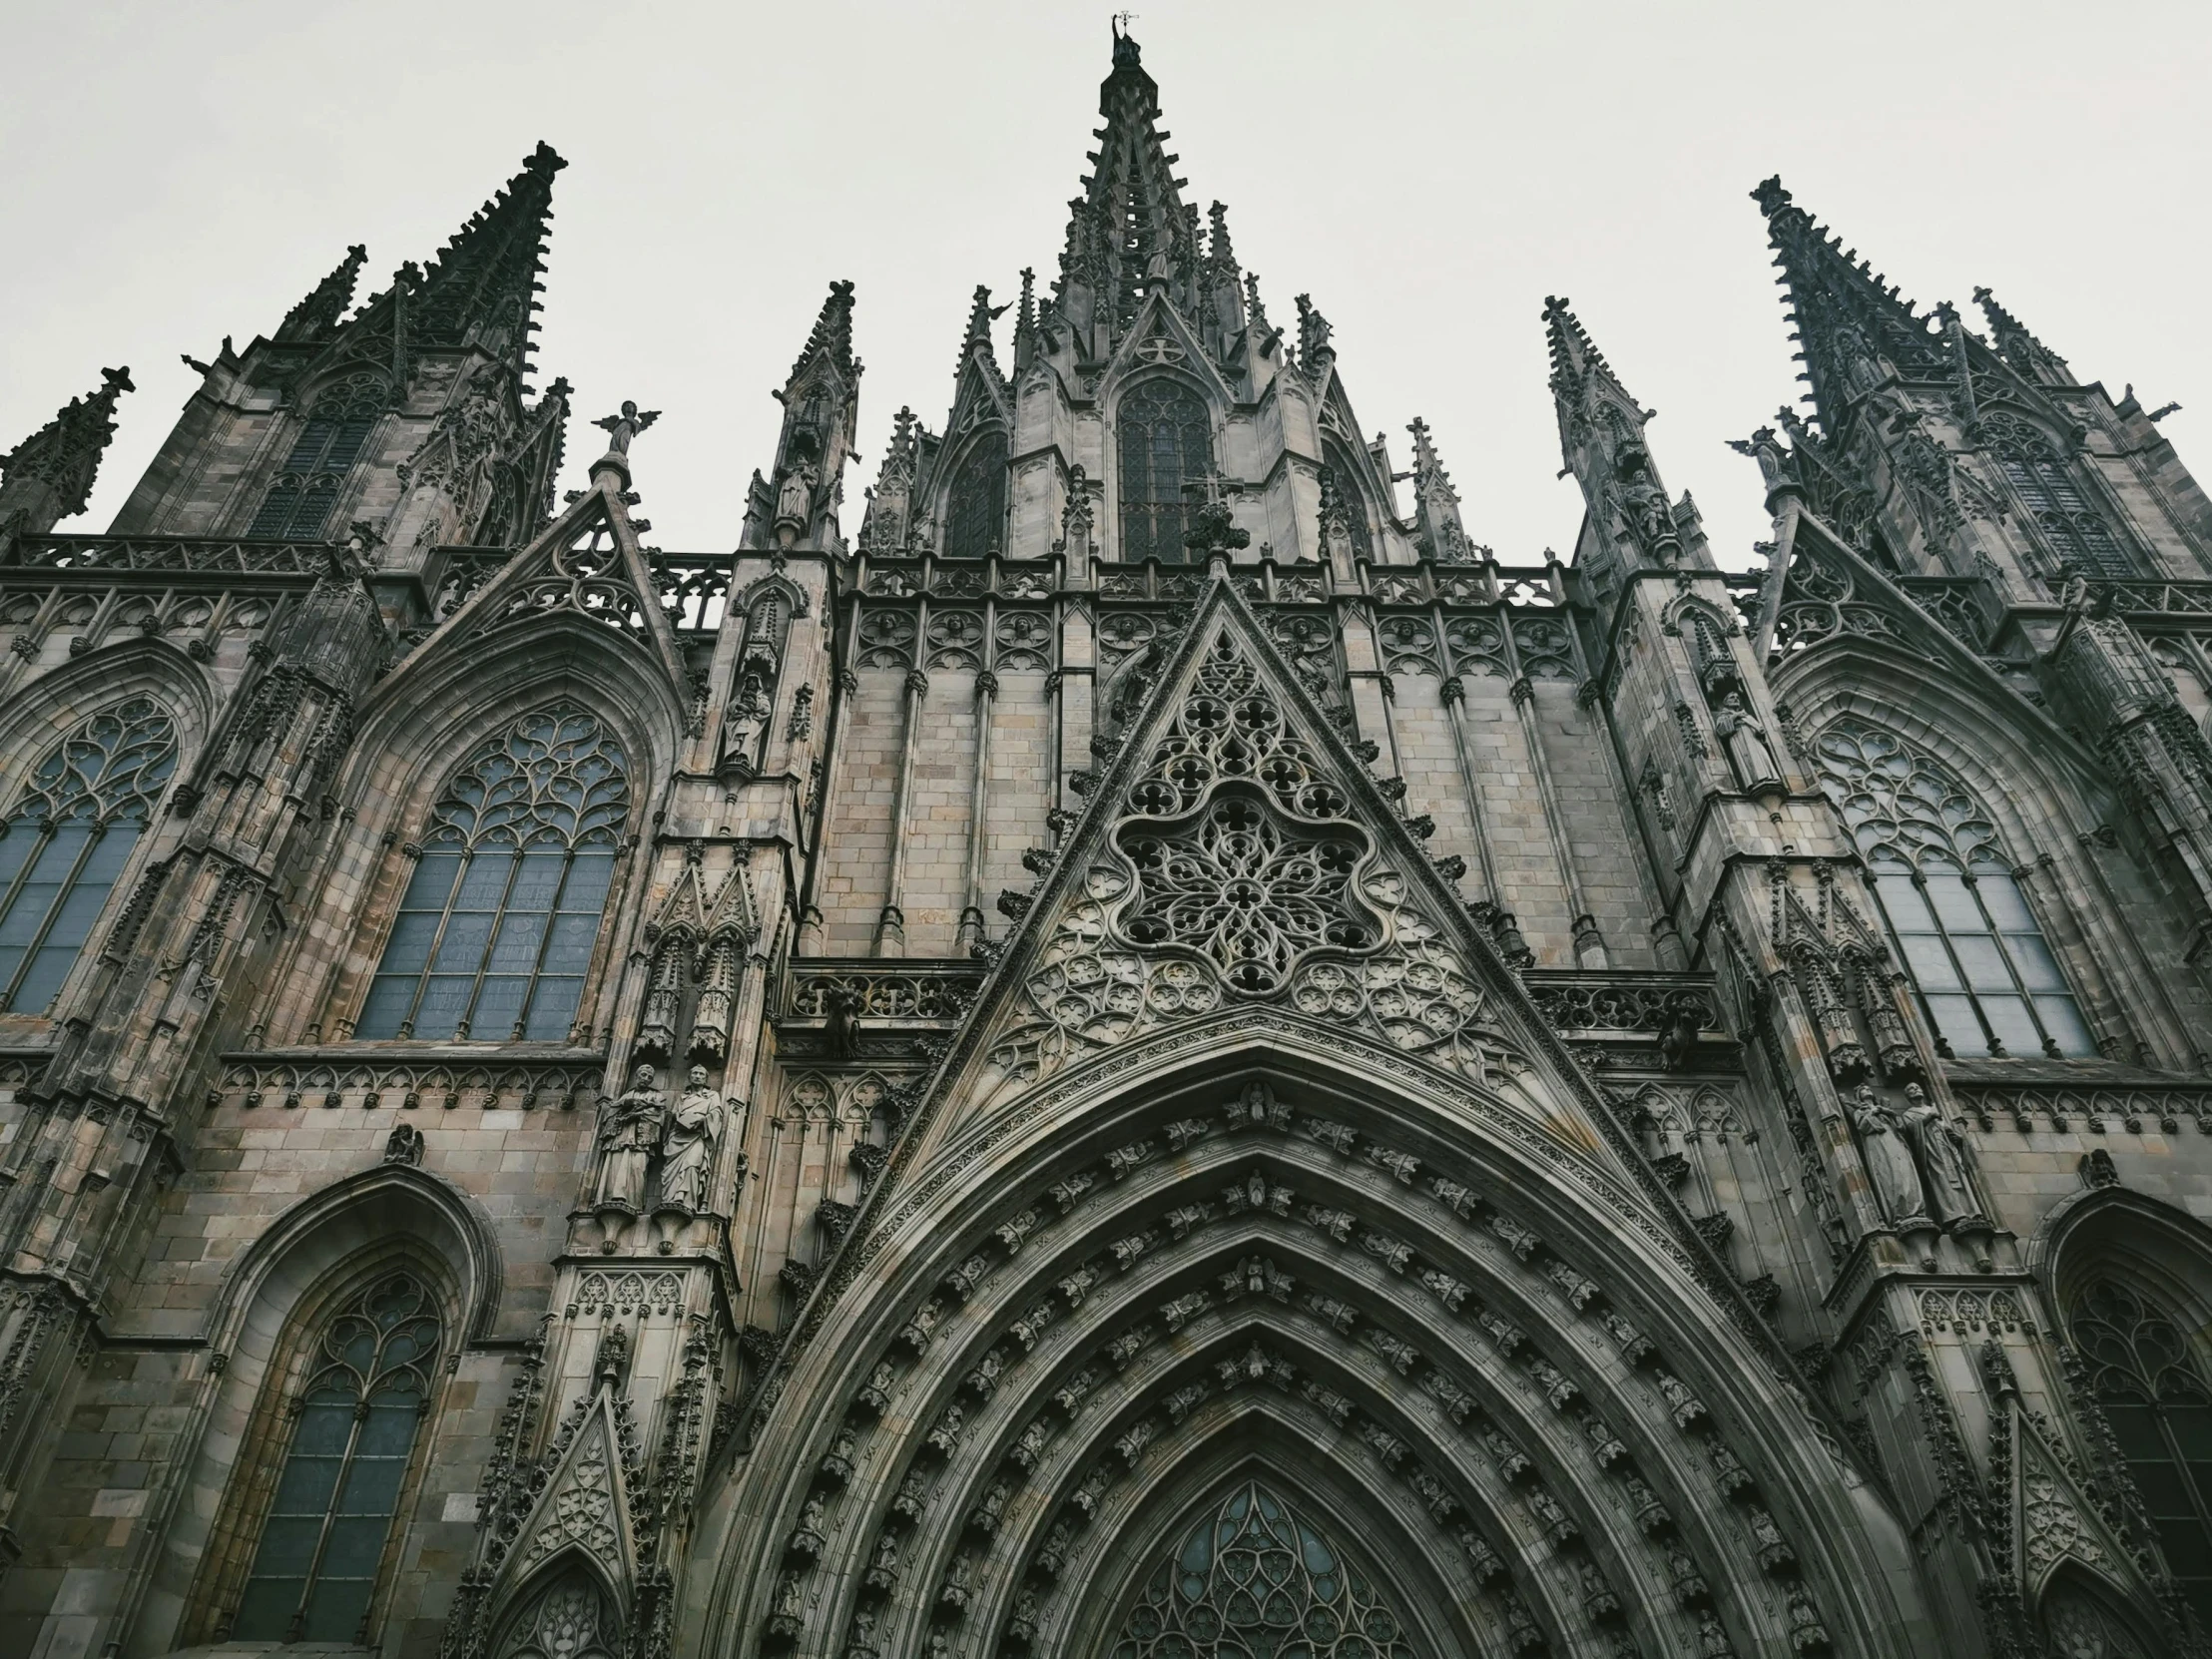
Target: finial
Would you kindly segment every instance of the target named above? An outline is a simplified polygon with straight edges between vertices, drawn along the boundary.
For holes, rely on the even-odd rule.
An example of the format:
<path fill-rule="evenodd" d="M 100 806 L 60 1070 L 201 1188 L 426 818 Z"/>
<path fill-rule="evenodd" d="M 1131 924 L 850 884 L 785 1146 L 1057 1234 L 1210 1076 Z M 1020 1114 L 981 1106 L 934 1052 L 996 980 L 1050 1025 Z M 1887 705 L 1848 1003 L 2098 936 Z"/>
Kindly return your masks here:
<path fill-rule="evenodd" d="M 18 528 L 44 535 L 58 522 L 84 509 L 101 459 L 115 432 L 115 406 L 120 393 L 136 390 L 126 367 L 101 369 L 103 384 L 88 396 L 74 398 L 47 424 L 0 458 L 0 523 L 19 511 Z"/>
<path fill-rule="evenodd" d="M 1333 328 L 1325 316 L 1312 303 L 1310 294 L 1300 293 L 1294 297 L 1300 320 L 1300 362 L 1310 369 L 1318 366 L 1318 360 L 1325 355 L 1334 357 L 1332 342 Z"/>
<path fill-rule="evenodd" d="M 1772 219 L 1792 204 L 1793 199 L 1791 193 L 1783 187 L 1777 174 L 1760 183 L 1750 194 L 1767 218 Z"/>
<path fill-rule="evenodd" d="M 633 400 L 623 400 L 619 413 L 597 419 L 592 424 L 609 432 L 608 450 L 593 465 L 593 473 L 605 470 L 617 473 L 627 486 L 629 478 L 627 456 L 633 437 L 657 421 L 661 411 L 640 411 Z"/>

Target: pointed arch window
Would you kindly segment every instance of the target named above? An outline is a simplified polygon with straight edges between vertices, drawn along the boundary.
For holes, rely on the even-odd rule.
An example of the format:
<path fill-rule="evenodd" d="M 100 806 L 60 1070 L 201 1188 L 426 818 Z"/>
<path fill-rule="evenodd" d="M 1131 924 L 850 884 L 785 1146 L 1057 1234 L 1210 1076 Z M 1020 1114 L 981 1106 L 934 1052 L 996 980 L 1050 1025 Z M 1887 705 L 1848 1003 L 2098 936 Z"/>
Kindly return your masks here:
<path fill-rule="evenodd" d="M 617 1620 L 612 1616 L 605 1593 L 580 1570 L 565 1575 L 539 1594 L 507 1629 L 494 1650 L 495 1659 L 615 1659 L 623 1645 Z"/>
<path fill-rule="evenodd" d="M 430 1382 L 441 1346 L 441 1324 L 435 1297 L 420 1277 L 405 1271 L 383 1275 L 337 1308 L 312 1342 L 307 1379 L 290 1404 L 290 1439 L 231 1632 L 230 1639 L 353 1643 L 364 1641 L 367 1612 L 431 1391 Z"/>
<path fill-rule="evenodd" d="M 345 479 L 359 458 L 386 401 L 384 380 L 374 375 L 356 375 L 323 390 L 301 426 L 283 467 L 272 484 L 247 534 L 252 538 L 320 539 Z"/>
<path fill-rule="evenodd" d="M 1818 741 L 1816 760 L 1824 790 L 1847 819 L 1869 867 L 1878 901 L 1940 1047 L 1956 1056 L 2088 1056 L 2095 1045 L 1986 813 L 1964 782 L 1935 757 L 1872 725 L 1847 721 L 1830 728 Z"/>
<path fill-rule="evenodd" d="M 1184 563 L 1189 556 L 1185 541 L 1197 502 L 1185 491 L 1212 472 L 1211 427 L 1206 405 L 1194 391 L 1174 379 L 1156 378 L 1140 382 L 1122 398 L 1117 414 L 1121 555 L 1129 563 L 1155 557 L 1164 563 Z"/>
<path fill-rule="evenodd" d="M 1351 455 L 1342 444 L 1332 440 L 1325 445 L 1325 472 L 1323 495 L 1325 512 L 1334 504 L 1341 512 L 1341 520 L 1349 536 L 1355 557 L 1372 558 L 1372 542 L 1366 504 Z"/>
<path fill-rule="evenodd" d="M 178 762 L 175 724 L 159 705 L 141 697 L 88 717 L 71 730 L 38 764 L 11 815 L 0 827 L 0 1009 L 39 1014 L 51 1003 L 98 921 Z"/>
<path fill-rule="evenodd" d="M 2177 1587 L 2207 1627 L 2212 1627 L 2212 1396 L 2178 1326 L 2126 1285 L 2109 1278 L 2093 1283 L 2077 1302 L 2070 1317 L 2074 1342 L 2088 1373 L 2088 1385 L 2110 1426 L 2151 1517 Z"/>
<path fill-rule="evenodd" d="M 2096 510 L 2078 487 L 2067 461 L 2055 450 L 2045 435 L 2027 422 L 2001 412 L 1987 416 L 1982 432 L 2025 510 L 2063 561 L 2080 569 L 2083 575 L 2108 579 L 2125 579 L 2137 574 L 2102 513 Z"/>
<path fill-rule="evenodd" d="M 568 1037 L 611 887 L 630 803 L 625 756 L 592 714 L 564 704 L 524 717 L 484 745 L 454 778 L 439 802 L 356 1030 L 363 1039 L 397 1038 L 559 1041 Z"/>
<path fill-rule="evenodd" d="M 1310 1520 L 1261 1482 L 1249 1481 L 1234 1490 L 1188 1533 L 1176 1554 L 1153 1572 L 1124 1624 L 1110 1659 L 1189 1659 L 1193 1655 L 1299 1654 L 1325 1659 L 1414 1659 L 1401 1622 L 1372 1584 Z"/>
<path fill-rule="evenodd" d="M 1007 500 L 1008 445 L 1004 432 L 995 430 L 985 433 L 972 445 L 953 477 L 948 496 L 944 552 L 948 557 L 980 557 L 1003 548 Z"/>

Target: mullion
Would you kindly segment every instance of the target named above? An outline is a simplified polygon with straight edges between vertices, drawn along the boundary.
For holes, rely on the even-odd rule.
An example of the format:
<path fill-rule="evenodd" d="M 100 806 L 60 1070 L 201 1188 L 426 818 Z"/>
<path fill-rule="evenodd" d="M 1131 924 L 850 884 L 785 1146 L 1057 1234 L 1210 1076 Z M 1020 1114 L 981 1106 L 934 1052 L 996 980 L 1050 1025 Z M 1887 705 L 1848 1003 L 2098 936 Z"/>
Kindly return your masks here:
<path fill-rule="evenodd" d="M 313 1597 L 339 1503 L 352 1466 L 366 1414 L 366 1392 L 360 1392 L 356 1396 L 345 1448 L 339 1459 L 317 1533 L 315 1546 L 303 1570 L 300 1598 L 289 1620 L 287 1641 L 301 1640 L 307 1608 Z"/>
<path fill-rule="evenodd" d="M 2000 1045 L 1951 937 L 1948 925 L 1929 894 L 1926 875 L 1916 867 L 1908 878 L 1918 888 L 1921 901 L 1926 907 L 1935 927 L 1935 936 L 1939 940 L 1961 993 L 1982 1030 L 1985 1052 L 1995 1054 Z M 1936 1023 L 1931 1010 L 1930 1015 L 1932 1025 Z"/>
<path fill-rule="evenodd" d="M 412 1039 L 418 1014 L 458 896 L 475 856 L 474 844 L 463 844 L 461 862 L 431 938 L 426 947 L 422 968 L 416 976 L 416 986 L 405 1017 L 397 1026 L 400 1040 Z M 403 914 L 404 896 L 402 892 L 401 899 Z M 419 869 L 419 857 L 415 867 Z"/>
<path fill-rule="evenodd" d="M 516 880 L 523 866 L 524 844 L 518 840 L 498 903 L 493 910 L 469 993 L 465 1013 L 455 1035 L 466 1041 L 471 1035 L 476 1007 L 481 995 L 492 952 L 496 946 L 500 928 L 503 924 Z M 456 898 L 461 889 L 456 885 Z"/>
<path fill-rule="evenodd" d="M 545 959 L 561 913 L 561 902 L 575 867 L 577 850 L 570 844 L 564 851 L 562 871 L 545 913 L 546 920 L 531 966 L 528 983 L 518 1009 L 511 1040 L 522 1041 L 542 981 Z M 519 856 L 516 861 L 518 872 L 522 863 Z"/>
<path fill-rule="evenodd" d="M 0 926 L 5 924 L 45 849 L 52 839 L 61 821 L 47 819 L 42 821 L 37 840 L 12 879 L 5 894 L 0 896 Z M 6 987 L 0 987 L 0 1010 L 5 1010 L 12 999 L 14 987 L 18 984 L 31 958 L 31 950 L 27 946 L 22 962 Z"/>
<path fill-rule="evenodd" d="M 1962 873 L 1962 879 L 1986 928 L 1993 947 L 2007 974 L 2047 1055 L 2052 1054 L 2058 1045 L 2042 1019 L 2033 994 L 2022 977 L 2005 935 L 1999 927 L 1980 891 L 1980 879 L 1969 869 Z M 2023 890 L 2019 895 L 2021 904 L 2026 907 L 2026 896 Z"/>
<path fill-rule="evenodd" d="M 80 877 L 93 850 L 106 834 L 108 826 L 97 821 L 81 847 L 71 868 L 55 888 L 54 897 L 36 930 L 25 943 L 23 955 L 4 990 L 0 990 L 0 1010 L 12 1009 L 13 999 L 23 984 L 37 955 Z M 36 852 L 42 855 L 46 845 L 51 844 L 52 830 Z"/>

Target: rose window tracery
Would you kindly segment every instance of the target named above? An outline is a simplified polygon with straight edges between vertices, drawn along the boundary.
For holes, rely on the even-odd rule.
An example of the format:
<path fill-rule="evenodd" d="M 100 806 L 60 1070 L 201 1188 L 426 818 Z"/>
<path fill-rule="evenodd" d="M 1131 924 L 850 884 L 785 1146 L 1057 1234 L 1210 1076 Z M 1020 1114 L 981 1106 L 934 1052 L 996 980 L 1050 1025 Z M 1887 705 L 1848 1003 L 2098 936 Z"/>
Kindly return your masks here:
<path fill-rule="evenodd" d="M 1111 1659 L 1415 1659 L 1402 1623 L 1378 1590 L 1306 1516 L 1256 1480 L 1240 1486 L 1190 1532 L 1175 1555 L 1155 1570 L 1125 1621 Z"/>

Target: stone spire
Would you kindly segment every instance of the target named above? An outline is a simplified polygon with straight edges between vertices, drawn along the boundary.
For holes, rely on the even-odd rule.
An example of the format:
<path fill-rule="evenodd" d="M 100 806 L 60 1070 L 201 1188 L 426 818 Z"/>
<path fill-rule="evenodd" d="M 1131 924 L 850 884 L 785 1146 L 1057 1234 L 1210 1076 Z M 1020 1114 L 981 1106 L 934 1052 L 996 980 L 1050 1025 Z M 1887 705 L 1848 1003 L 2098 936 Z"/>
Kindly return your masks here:
<path fill-rule="evenodd" d="M 1972 295 L 1987 318 L 1998 354 L 2019 374 L 2042 385 L 2072 385 L 2077 383 L 2064 358 L 2048 348 L 1996 298 L 1987 286 L 1976 286 Z"/>
<path fill-rule="evenodd" d="M 1035 270 L 1026 267 L 1020 273 L 1021 284 L 1014 331 L 1014 366 L 1017 374 L 1026 369 L 1034 356 L 1036 345 L 1036 312 L 1034 292 Z"/>
<path fill-rule="evenodd" d="M 1670 507 L 1642 432 L 1649 415 L 1623 385 L 1562 296 L 1548 296 L 1543 311 L 1551 363 L 1551 377 L 1564 461 L 1581 485 L 1592 523 L 1601 530 L 1601 539 L 1628 568 L 1647 561 L 1670 567 L 1683 557 L 1683 535 L 1676 522 L 1678 513 L 1692 517 L 1687 496 L 1679 509 Z"/>
<path fill-rule="evenodd" d="M 416 283 L 407 300 L 406 330 L 413 344 L 448 346 L 477 343 L 525 375 L 541 284 L 553 176 L 567 164 L 542 141 L 507 185 L 466 222 Z"/>
<path fill-rule="evenodd" d="M 1424 555 L 1443 563 L 1469 562 L 1476 556 L 1460 518 L 1459 497 L 1437 455 L 1426 422 L 1418 416 L 1408 424 L 1413 450 L 1411 474 L 1415 498 L 1416 544 Z"/>
<path fill-rule="evenodd" d="M 0 458 L 0 536 L 46 534 L 61 520 L 85 509 L 102 456 L 116 430 L 115 407 L 119 394 L 135 389 L 126 368 L 103 368 L 103 384 L 91 394 L 74 398 L 51 421 Z"/>
<path fill-rule="evenodd" d="M 1179 195 L 1187 183 L 1173 175 L 1178 158 L 1164 149 L 1171 135 L 1158 129 L 1158 86 L 1142 68 L 1139 44 L 1115 25 L 1112 72 L 1101 85 L 1100 112 L 1106 124 L 1092 133 L 1100 147 L 1088 155 L 1093 171 L 1079 181 L 1084 194 L 1072 202 L 1058 293 L 1059 307 L 1100 358 L 1111 348 L 1111 335 L 1131 322 L 1150 277 L 1167 277 L 1178 300 L 1188 306 L 1193 296 L 1186 289 L 1199 264 L 1193 214 Z"/>
<path fill-rule="evenodd" d="M 1835 436 L 1863 396 L 1892 375 L 1909 380 L 1947 381 L 1956 375 L 1954 347 L 1931 317 L 1923 317 L 1898 289 L 1797 206 L 1778 178 L 1770 178 L 1751 193 L 1767 218 L 1781 283 L 1788 288 L 1791 321 L 1796 325 L 1816 409 L 1825 432 Z"/>
<path fill-rule="evenodd" d="M 750 488 L 744 546 L 814 547 L 842 552 L 834 514 L 841 496 L 841 473 L 853 447 L 857 414 L 857 385 L 864 366 L 852 353 L 853 282 L 837 279 L 830 289 L 784 387 L 774 393 L 785 409 L 773 473 L 766 479 L 756 472 Z"/>
<path fill-rule="evenodd" d="M 286 315 L 273 336 L 274 344 L 303 344 L 319 342 L 335 331 L 352 299 L 358 276 L 367 257 L 364 245 L 351 245 L 344 260 L 315 285 Z"/>

